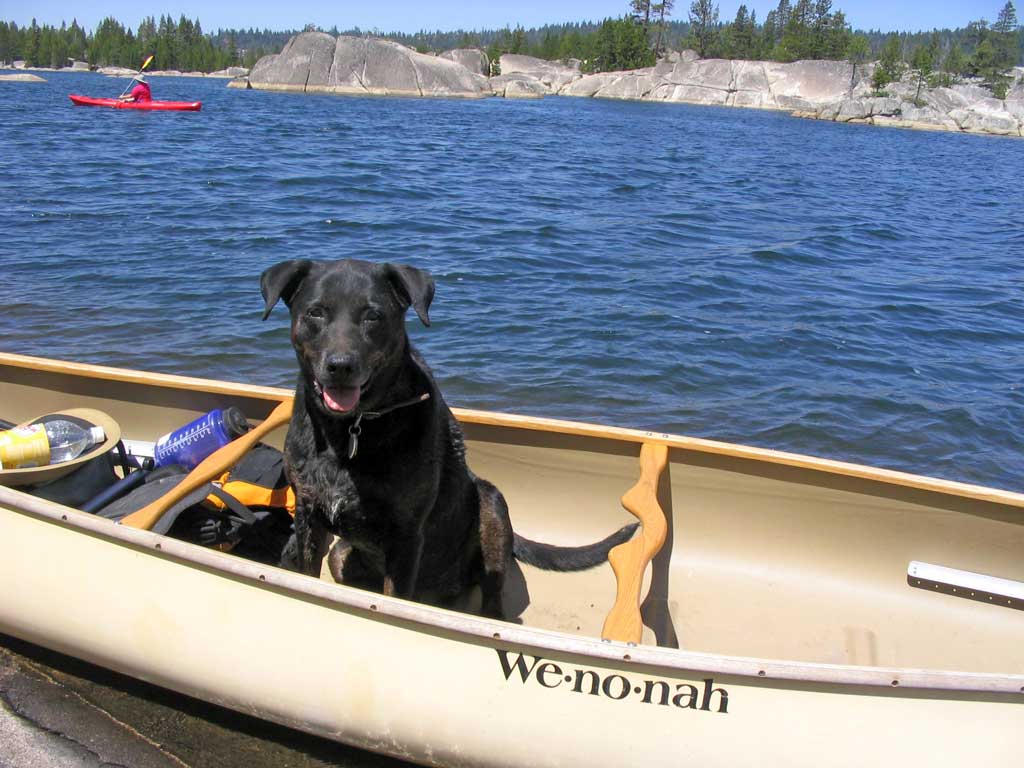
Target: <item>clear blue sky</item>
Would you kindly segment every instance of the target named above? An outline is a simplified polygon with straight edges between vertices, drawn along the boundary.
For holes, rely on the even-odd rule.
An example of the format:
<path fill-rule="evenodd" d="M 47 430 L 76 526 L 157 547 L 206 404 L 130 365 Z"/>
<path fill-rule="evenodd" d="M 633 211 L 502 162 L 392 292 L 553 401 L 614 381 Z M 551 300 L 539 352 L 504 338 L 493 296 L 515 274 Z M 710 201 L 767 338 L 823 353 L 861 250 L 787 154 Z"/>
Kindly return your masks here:
<path fill-rule="evenodd" d="M 287 2 L 228 0 L 212 3 L 199 0 L 148 0 L 144 2 L 124 0 L 28 0 L 0 0 L 0 19 L 26 25 L 35 17 L 40 24 L 58 25 L 75 18 L 88 29 L 94 29 L 100 20 L 110 15 L 134 29 L 145 15 L 198 18 L 207 33 L 220 28 L 242 28 L 299 29 L 310 23 L 326 28 L 348 29 L 357 26 L 364 30 L 412 32 L 422 30 L 489 29 L 520 25 L 529 28 L 551 23 L 599 20 L 628 12 L 629 0 L 515 0 L 505 3 L 474 3 L 463 0 L 394 0 L 378 2 L 343 0 L 291 0 Z M 844 11 L 854 29 L 913 30 L 964 26 L 970 21 L 981 17 L 993 22 L 1006 0 L 833 0 L 833 8 Z M 779 1 L 748 0 L 747 5 L 761 20 Z M 740 4 L 739 0 L 720 0 L 720 19 L 731 20 Z M 677 0 L 673 18 L 684 21 L 688 16 L 689 0 Z M 1019 18 L 1024 18 L 1024 0 L 1015 3 Z"/>

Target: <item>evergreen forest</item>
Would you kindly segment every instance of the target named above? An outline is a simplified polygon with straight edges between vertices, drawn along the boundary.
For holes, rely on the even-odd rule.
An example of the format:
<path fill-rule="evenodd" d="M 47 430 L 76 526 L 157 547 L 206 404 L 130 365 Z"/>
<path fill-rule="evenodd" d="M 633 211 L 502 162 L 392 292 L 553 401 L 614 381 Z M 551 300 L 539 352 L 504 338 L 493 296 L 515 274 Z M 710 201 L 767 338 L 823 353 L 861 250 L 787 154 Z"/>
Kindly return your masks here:
<path fill-rule="evenodd" d="M 1024 64 L 1024 32 L 1012 1 L 1008 0 L 993 22 L 983 18 L 967 20 L 962 28 L 909 32 L 855 31 L 843 11 L 833 8 L 832 0 L 783 0 L 762 19 L 742 4 L 733 19 L 720 19 L 718 4 L 710 0 L 693 0 L 678 18 L 674 0 L 629 0 L 621 17 L 602 21 L 476 31 L 423 31 L 413 34 L 358 29 L 322 29 L 332 34 L 371 35 L 393 40 L 425 53 L 468 47 L 482 47 L 494 63 L 505 53 L 523 54 L 549 60 L 578 59 L 584 72 L 613 71 L 651 66 L 664 52 L 692 48 L 701 57 L 789 62 L 804 59 L 848 60 L 856 65 L 879 60 L 873 81 L 878 91 L 910 71 L 931 85 L 952 83 L 966 76 L 980 77 L 1001 97 L 1011 81 L 1007 73 L 1014 66 Z M 36 24 L 19 27 L 16 23 L 0 21 L 0 64 L 22 59 L 28 67 L 60 68 L 77 59 L 95 67 L 111 65 L 135 68 L 150 54 L 155 57 L 150 69 L 211 72 L 233 66 L 251 67 L 261 56 L 279 51 L 298 30 L 222 29 L 205 34 L 198 19 L 148 16 L 133 30 L 113 18 L 105 18 L 92 32 L 73 20 L 58 27 Z M 304 31 L 321 29 L 308 24 Z"/>

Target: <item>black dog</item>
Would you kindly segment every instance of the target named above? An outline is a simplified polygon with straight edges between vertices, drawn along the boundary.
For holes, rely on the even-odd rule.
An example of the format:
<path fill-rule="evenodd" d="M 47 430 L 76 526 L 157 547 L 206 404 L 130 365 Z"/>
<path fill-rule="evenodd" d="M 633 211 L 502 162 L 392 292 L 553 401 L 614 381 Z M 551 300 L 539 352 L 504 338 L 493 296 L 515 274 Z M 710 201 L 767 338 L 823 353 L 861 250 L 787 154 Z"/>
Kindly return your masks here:
<path fill-rule="evenodd" d="M 435 283 L 428 273 L 406 266 L 349 260 L 334 262 L 295 260 L 274 265 L 261 275 L 265 320 L 279 299 L 284 299 L 291 312 L 291 336 L 300 370 L 285 450 L 286 470 L 297 497 L 293 567 L 306 574 L 317 575 L 333 533 L 341 538 L 329 561 L 337 579 L 392 595 L 447 606 L 476 584 L 481 585 L 483 614 L 502 618 L 502 586 L 513 555 L 524 562 L 549 570 L 581 570 L 604 562 L 611 547 L 631 537 L 634 524 L 595 544 L 579 547 L 558 547 L 529 541 L 513 533 L 505 500 L 495 486 L 477 477 L 467 468 L 462 433 L 428 368 L 407 339 L 404 316 L 410 305 L 426 326 Z"/>

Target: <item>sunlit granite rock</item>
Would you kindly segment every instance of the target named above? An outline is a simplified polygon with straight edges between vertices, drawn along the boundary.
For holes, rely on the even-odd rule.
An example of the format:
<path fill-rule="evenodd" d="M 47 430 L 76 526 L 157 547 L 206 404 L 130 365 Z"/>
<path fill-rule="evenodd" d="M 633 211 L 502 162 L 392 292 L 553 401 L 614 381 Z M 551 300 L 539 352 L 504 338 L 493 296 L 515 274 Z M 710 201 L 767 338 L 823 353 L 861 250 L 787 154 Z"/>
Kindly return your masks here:
<path fill-rule="evenodd" d="M 254 89 L 363 95 L 386 95 L 478 98 L 489 94 L 485 78 L 453 60 L 422 54 L 394 42 L 368 37 L 334 36 L 318 32 L 305 32 L 292 38 L 280 53 L 260 59 L 246 78 L 230 82 L 231 87 L 249 87 Z"/>
<path fill-rule="evenodd" d="M 786 63 L 698 58 L 694 51 L 670 52 L 651 68 L 583 75 L 579 62 L 557 63 L 520 55 L 505 54 L 499 59 L 501 74 L 488 79 L 489 62 L 481 50 L 461 49 L 434 56 L 421 54 L 397 43 L 370 37 L 337 37 L 318 32 L 305 32 L 291 39 L 280 54 L 263 57 L 246 77 L 235 78 L 229 87 L 361 95 L 534 98 L 550 95 L 784 110 L 801 117 L 853 123 L 1016 136 L 1024 136 L 1024 68 L 1016 68 L 1006 101 L 997 99 L 978 83 L 959 84 L 951 88 L 919 89 L 913 74 L 875 94 L 869 81 L 875 64 L 856 67 L 842 61 L 801 61 Z"/>

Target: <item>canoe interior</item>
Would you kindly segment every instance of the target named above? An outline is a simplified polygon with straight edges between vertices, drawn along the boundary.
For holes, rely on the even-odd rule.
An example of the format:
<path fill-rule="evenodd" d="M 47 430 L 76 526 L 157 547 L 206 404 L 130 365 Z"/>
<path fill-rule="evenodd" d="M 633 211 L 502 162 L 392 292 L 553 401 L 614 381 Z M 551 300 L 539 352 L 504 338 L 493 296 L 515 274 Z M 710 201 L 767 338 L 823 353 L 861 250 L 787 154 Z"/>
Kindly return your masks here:
<path fill-rule="evenodd" d="M 911 587 L 906 576 L 909 561 L 917 560 L 1024 582 L 1024 509 L 1016 503 L 1000 503 L 760 460 L 673 446 L 658 488 L 658 499 L 668 514 L 669 536 L 645 582 L 643 643 L 716 654 L 816 663 L 1014 674 L 1024 673 L 1020 642 L 1024 634 L 1024 610 Z M 563 434 L 516 424 L 485 423 L 468 414 L 463 421 L 471 467 L 504 491 L 517 532 L 537 540 L 568 545 L 595 541 L 632 520 L 618 500 L 638 479 L 641 433 Z M 118 420 L 124 438 L 150 441 L 214 407 L 237 406 L 253 421 L 266 417 L 283 391 L 141 376 L 125 381 L 116 374 L 87 375 L 75 369 L 39 370 L 0 360 L 3 401 L 0 417 L 16 422 L 66 407 L 98 407 Z M 548 573 L 523 565 L 508 580 L 506 603 L 524 625 L 598 638 L 615 594 L 615 576 L 608 564 L 580 574 Z M 266 441 L 280 447 L 285 433 L 282 428 Z"/>

